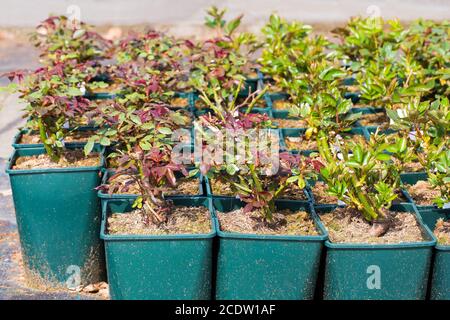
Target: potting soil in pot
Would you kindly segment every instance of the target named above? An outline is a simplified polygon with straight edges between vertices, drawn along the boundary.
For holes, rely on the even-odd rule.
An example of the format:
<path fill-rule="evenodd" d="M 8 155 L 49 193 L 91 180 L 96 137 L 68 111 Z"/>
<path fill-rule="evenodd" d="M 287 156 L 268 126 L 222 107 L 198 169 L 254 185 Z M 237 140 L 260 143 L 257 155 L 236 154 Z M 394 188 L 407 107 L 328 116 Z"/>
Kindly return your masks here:
<path fill-rule="evenodd" d="M 228 232 L 277 235 L 317 235 L 319 234 L 313 221 L 307 212 L 303 211 L 298 211 L 282 210 L 273 213 L 272 221 L 265 221 L 263 218 L 263 214 L 259 211 L 245 212 L 243 208 L 242 208 L 226 213 L 219 212 L 217 213 L 219 222 L 222 231 Z"/>
<path fill-rule="evenodd" d="M 53 162 L 50 157 L 46 154 L 42 154 L 30 156 L 22 156 L 17 159 L 15 164 L 13 167 L 14 170 L 37 169 L 52 168 L 81 167 L 92 167 L 100 165 L 100 156 L 94 152 L 86 157 L 82 150 L 66 150 L 61 157 L 57 163 Z"/>
<path fill-rule="evenodd" d="M 440 195 L 440 191 L 436 188 L 432 187 L 430 183 L 424 180 L 416 181 L 416 184 L 412 185 L 406 185 L 406 189 L 413 199 L 417 205 L 433 205 L 433 200 Z"/>
<path fill-rule="evenodd" d="M 321 181 L 317 181 L 313 187 L 311 188 L 313 193 L 314 199 L 317 204 L 335 204 L 338 202 L 338 198 L 336 196 L 330 195 L 328 194 L 327 189 L 327 185 Z"/>
<path fill-rule="evenodd" d="M 199 180 L 196 178 L 182 178 L 177 180 L 177 184 L 174 188 L 167 186 L 161 187 L 162 191 L 165 195 L 197 195 L 199 192 Z M 120 175 L 109 181 L 113 181 L 117 187 L 109 191 L 114 194 L 140 194 L 140 190 L 138 185 L 133 179 L 133 178 L 127 175 Z M 112 186 L 107 185 L 108 190 Z"/>
<path fill-rule="evenodd" d="M 329 239 L 335 243 L 363 243 L 380 244 L 412 242 L 419 242 L 425 239 L 421 229 L 416 219 L 415 215 L 407 212 L 395 212 L 387 211 L 383 221 L 389 221 L 387 231 L 380 236 L 375 235 L 373 225 L 365 220 L 362 214 L 351 208 L 344 208 L 340 207 L 328 213 L 321 214 L 320 217 L 329 232 Z"/>
<path fill-rule="evenodd" d="M 434 232 L 438 242 L 438 244 L 443 245 L 450 245 L 450 221 L 444 221 L 443 219 L 439 219 L 436 224 L 436 226 Z"/>
<path fill-rule="evenodd" d="M 146 211 L 144 214 L 140 208 L 128 213 L 122 213 L 112 214 L 108 219 L 108 234 L 144 235 L 156 235 L 179 234 L 205 234 L 211 232 L 211 220 L 208 208 L 204 207 L 193 207 L 175 206 L 172 212 L 166 214 L 162 214 L 167 220 L 159 224 L 155 224 L 150 219 L 146 219 L 144 215 L 150 215 Z"/>

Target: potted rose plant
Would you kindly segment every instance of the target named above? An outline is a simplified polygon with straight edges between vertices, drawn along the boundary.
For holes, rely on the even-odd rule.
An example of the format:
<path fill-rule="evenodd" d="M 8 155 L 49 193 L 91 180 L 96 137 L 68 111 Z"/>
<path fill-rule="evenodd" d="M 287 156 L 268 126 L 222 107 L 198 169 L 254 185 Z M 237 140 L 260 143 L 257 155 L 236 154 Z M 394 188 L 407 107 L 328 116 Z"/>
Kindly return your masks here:
<path fill-rule="evenodd" d="M 395 190 L 399 182 L 398 170 L 391 170 L 395 163 L 391 161 L 392 155 L 385 152 L 386 145 L 366 145 L 349 142 L 342 145 L 338 150 L 330 148 L 326 135 L 321 135 L 320 151 L 325 165 L 321 170 L 321 178 L 328 187 L 328 192 L 343 202 L 345 206 L 336 205 L 316 207 L 320 217 L 329 232 L 329 238 L 326 242 L 327 252 L 324 291 L 324 299 L 425 299 L 432 252 L 436 239 L 424 224 L 414 205 L 405 203 L 391 204 L 397 197 Z M 405 270 L 406 266 L 414 266 L 410 269 Z"/>
<path fill-rule="evenodd" d="M 171 159 L 171 144 L 166 142 L 170 135 L 163 132 L 162 136 L 157 134 L 146 140 L 147 145 L 143 148 L 137 145 L 126 152 L 120 152 L 115 177 L 124 175 L 138 186 L 139 193 L 130 199 L 113 199 L 103 202 L 103 214 L 101 236 L 105 241 L 106 259 L 111 299 L 210 299 L 212 282 L 212 246 L 216 231 L 212 218 L 213 212 L 211 200 L 205 197 L 184 197 L 170 198 L 163 195 L 168 186 L 176 186 L 176 172 L 181 171 L 187 174 L 183 165 L 173 163 Z M 128 186 L 123 180 L 114 179 L 110 181 L 110 186 L 119 190 Z"/>
<path fill-rule="evenodd" d="M 265 130 L 264 114 L 238 113 L 234 98 L 210 101 L 205 94 L 200 97 L 216 112 L 212 115 L 202 116 L 196 124 L 205 143 L 201 143 L 203 152 L 200 159 L 196 158 L 198 169 L 212 181 L 219 179 L 229 185 L 234 198 L 212 197 L 217 212 L 216 225 L 219 238 L 216 289 L 216 299 L 312 299 L 314 292 L 322 244 L 326 236 L 312 209 L 307 201 L 279 200 L 290 197 L 292 190 L 300 190 L 306 187 L 305 178 L 314 172 L 314 166 L 320 166 L 320 162 L 312 162 L 300 156 L 286 153 L 278 157 L 278 147 L 277 131 Z M 255 149 L 250 146 L 259 138 L 262 144 Z M 270 153 L 268 147 L 275 153 L 275 157 Z M 226 146 L 222 143 L 226 136 Z M 249 106 L 255 101 L 250 99 Z M 279 171 L 274 169 L 279 165 Z"/>
<path fill-rule="evenodd" d="M 89 100 L 83 98 L 79 88 L 72 86 L 63 73 L 63 69 L 57 66 L 42 68 L 31 74 L 18 87 L 15 83 L 12 87 L 19 91 L 21 99 L 26 103 L 25 112 L 33 126 L 38 129 L 41 147 L 36 148 L 18 149 L 13 152 L 7 171 L 10 177 L 22 249 L 22 254 L 28 279 L 32 285 L 55 286 L 62 286 L 75 275 L 76 282 L 68 281 L 68 285 L 82 285 L 102 280 L 104 275 L 102 244 L 98 235 L 100 224 L 100 204 L 93 189 L 100 183 L 100 171 L 104 164 L 103 152 L 97 145 L 88 156 L 84 154 L 82 147 L 74 145 L 66 145 L 65 141 L 69 132 L 64 125 L 73 123 L 78 116 L 82 116 L 90 107 Z"/>

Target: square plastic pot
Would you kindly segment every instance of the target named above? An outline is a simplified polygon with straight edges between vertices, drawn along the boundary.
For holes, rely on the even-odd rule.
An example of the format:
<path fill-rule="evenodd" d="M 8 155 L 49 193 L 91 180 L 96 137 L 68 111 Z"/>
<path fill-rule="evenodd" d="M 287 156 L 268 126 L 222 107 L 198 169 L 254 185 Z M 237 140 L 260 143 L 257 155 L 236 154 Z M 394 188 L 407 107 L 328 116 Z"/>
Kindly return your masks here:
<path fill-rule="evenodd" d="M 404 184 L 414 185 L 415 184 L 419 181 L 427 180 L 428 176 L 426 172 L 415 172 L 413 173 L 402 173 L 401 176 L 401 182 Z M 439 209 L 436 204 L 428 205 L 422 205 L 416 204 L 413 197 L 411 196 L 407 190 L 405 190 L 405 195 L 408 199 L 410 202 L 415 203 L 416 206 L 421 215 L 423 210 L 433 210 L 437 212 L 445 210 L 446 209 Z"/>
<path fill-rule="evenodd" d="M 119 96 L 119 94 L 107 92 L 95 92 L 91 93 L 87 93 L 83 96 L 86 98 L 90 100 L 107 100 L 114 99 Z"/>
<path fill-rule="evenodd" d="M 192 93 L 190 92 L 175 92 L 174 96 L 172 97 L 177 98 L 183 98 L 187 99 L 187 105 L 183 107 L 178 107 L 180 106 L 174 107 L 171 108 L 175 110 L 180 109 L 186 109 L 190 111 L 192 111 Z"/>
<path fill-rule="evenodd" d="M 347 99 L 352 99 L 350 100 L 354 103 L 358 103 L 360 100 L 361 95 L 360 92 L 347 92 L 345 93 L 344 94 L 344 98 Z"/>
<path fill-rule="evenodd" d="M 99 236 L 101 217 L 101 207 L 95 189 L 100 183 L 100 171 L 104 163 L 103 151 L 96 147 L 95 151 L 100 152 L 101 158 L 101 165 L 94 167 L 84 167 L 41 169 L 13 170 L 12 166 L 18 157 L 36 155 L 45 153 L 43 148 L 32 148 L 15 150 L 6 171 L 10 177 L 24 264 L 28 277 L 34 281 L 42 282 L 46 286 L 64 286 L 66 282 L 71 279 L 75 280 L 74 285 L 94 283 L 104 279 L 104 255 L 102 243 Z"/>
<path fill-rule="evenodd" d="M 434 259 L 430 295 L 430 299 L 435 300 L 450 300 L 450 246 L 437 243 L 435 247 Z M 450 209 L 427 209 L 419 212 L 424 222 L 432 232 L 434 231 L 437 220 L 442 218 L 445 222 L 450 220 Z"/>
<path fill-rule="evenodd" d="M 289 110 L 278 110 L 273 108 L 273 105 L 275 101 L 280 100 L 288 100 L 289 98 L 289 94 L 282 92 L 275 92 L 277 93 L 272 93 L 265 95 L 267 96 L 267 100 L 266 100 L 269 107 L 270 107 L 273 114 L 277 114 L 278 117 L 283 118 L 281 117 L 285 117 L 287 118 L 289 114 Z"/>
<path fill-rule="evenodd" d="M 207 300 L 211 299 L 212 286 L 213 240 L 216 234 L 215 224 L 213 220 L 213 210 L 211 200 L 205 197 L 192 197 L 188 198 L 173 198 L 174 205 L 191 206 L 204 206 L 210 209 L 211 217 L 211 231 L 207 234 L 140 235 L 112 235 L 107 233 L 107 217 L 112 213 L 131 212 L 133 200 L 108 200 L 102 204 L 103 215 L 101 229 L 101 237 L 105 242 L 105 248 L 109 287 L 111 299 L 140 300 Z"/>
<path fill-rule="evenodd" d="M 309 212 L 316 225 L 319 235 L 311 236 L 263 235 L 234 233 L 221 231 L 216 217 L 219 242 L 218 251 L 216 289 L 216 300 L 256 300 L 265 299 L 272 300 L 277 299 L 290 300 L 313 299 L 324 240 L 327 236 L 326 232 L 308 202 L 278 201 L 276 204 L 278 208 L 300 209 Z M 235 199 L 218 199 L 213 199 L 216 210 L 224 212 L 230 211 L 241 207 L 242 203 Z"/>
<path fill-rule="evenodd" d="M 423 242 L 408 242 L 396 244 L 334 243 L 328 240 L 324 243 L 327 249 L 326 260 L 323 299 L 328 300 L 425 300 L 433 250 L 437 240 L 426 225 L 425 225 L 413 204 L 392 205 L 391 210 L 409 212 L 415 216 L 426 238 Z M 336 206 L 315 207 L 318 214 L 334 210 Z"/>

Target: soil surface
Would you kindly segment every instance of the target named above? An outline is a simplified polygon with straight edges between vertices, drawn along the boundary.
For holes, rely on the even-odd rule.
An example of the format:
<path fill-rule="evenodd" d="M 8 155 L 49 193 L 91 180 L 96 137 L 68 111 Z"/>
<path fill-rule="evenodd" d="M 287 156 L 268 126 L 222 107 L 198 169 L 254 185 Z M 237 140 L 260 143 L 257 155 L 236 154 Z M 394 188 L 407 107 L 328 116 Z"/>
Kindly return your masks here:
<path fill-rule="evenodd" d="M 189 103 L 187 98 L 180 97 L 176 97 L 171 100 L 171 106 L 173 107 L 180 108 L 178 107 L 184 108 L 182 107 L 187 107 Z"/>
<path fill-rule="evenodd" d="M 288 150 L 317 150 L 317 143 L 315 139 L 306 139 L 302 136 L 298 136 L 300 137 L 286 137 L 285 139 L 285 143 Z"/>
<path fill-rule="evenodd" d="M 407 185 L 405 186 L 408 192 L 411 196 L 416 204 L 421 205 L 433 205 L 433 200 L 440 195 L 440 191 L 432 186 L 429 182 L 425 180 L 422 180 L 413 185 Z"/>
<path fill-rule="evenodd" d="M 65 142 L 67 143 L 76 142 L 81 142 L 79 143 L 86 142 L 93 134 L 94 136 L 94 131 L 86 130 L 88 131 L 75 131 L 73 132 L 65 138 Z M 30 134 L 26 133 L 27 134 L 23 134 L 21 138 L 19 143 L 22 144 L 42 144 L 39 134 L 31 133 Z"/>
<path fill-rule="evenodd" d="M 308 200 L 305 194 L 304 189 L 300 189 L 297 185 L 293 184 L 291 184 L 285 189 L 281 197 L 283 199 L 302 200 Z"/>
<path fill-rule="evenodd" d="M 290 106 L 289 101 L 285 100 L 275 100 L 274 102 L 273 100 L 272 108 L 275 110 L 288 110 Z"/>
<path fill-rule="evenodd" d="M 443 245 L 450 245 L 450 221 L 444 221 L 443 219 L 439 219 L 436 224 L 436 226 L 434 232 L 438 242 L 438 244 Z"/>
<path fill-rule="evenodd" d="M 410 162 L 403 164 L 403 171 L 407 173 L 410 172 L 421 172 L 425 170 L 425 168 L 419 163 L 421 162 L 414 161 L 412 162 Z"/>
<path fill-rule="evenodd" d="M 272 122 L 276 124 L 278 128 L 304 128 L 307 126 L 307 122 L 305 120 L 295 119 L 272 119 Z"/>
<path fill-rule="evenodd" d="M 327 185 L 323 182 L 319 181 L 318 180 L 312 188 L 311 188 L 314 198 L 316 204 L 335 204 L 338 202 L 338 198 L 336 196 L 330 195 L 328 194 L 327 189 Z"/>
<path fill-rule="evenodd" d="M 217 213 L 220 224 L 221 230 L 227 232 L 276 235 L 317 235 L 319 234 L 313 221 L 307 212 L 303 211 L 297 211 L 283 210 L 273 213 L 273 219 L 269 222 L 264 220 L 261 211 L 254 211 L 245 213 L 243 208 L 226 213 L 218 212 Z"/>
<path fill-rule="evenodd" d="M 395 212 L 389 211 L 386 215 L 386 221 L 389 221 L 389 227 L 385 233 L 380 236 L 375 235 L 376 224 L 368 223 L 359 212 L 351 208 L 338 208 L 328 213 L 321 214 L 320 217 L 329 232 L 329 238 L 332 242 L 339 243 L 358 243 L 381 244 L 391 244 L 409 242 L 423 242 L 425 238 L 414 214 L 406 212 Z"/>
<path fill-rule="evenodd" d="M 378 112 L 380 113 L 376 113 L 362 114 L 360 120 L 359 118 L 359 123 L 363 126 L 372 126 L 385 124 L 389 122 L 389 119 L 384 112 Z"/>
<path fill-rule="evenodd" d="M 47 154 L 43 154 L 30 156 L 24 156 L 17 159 L 13 169 L 17 170 L 32 169 L 55 168 L 78 167 L 91 167 L 100 165 L 100 157 L 98 154 L 94 153 L 86 157 L 84 156 L 84 152 L 81 150 L 69 150 L 64 153 L 60 159 L 58 163 L 53 162 Z"/>
<path fill-rule="evenodd" d="M 103 93 L 107 92 L 108 93 L 115 93 L 121 90 L 122 84 L 120 83 L 116 83 L 112 82 L 114 83 L 110 83 L 104 88 L 98 87 L 92 88 L 92 87 L 88 85 L 88 88 L 90 92 L 95 93 Z"/>
<path fill-rule="evenodd" d="M 352 141 L 352 142 L 364 145 L 367 145 L 367 141 L 363 135 L 357 134 L 340 134 L 339 136 L 345 140 L 346 141 Z"/>
<path fill-rule="evenodd" d="M 216 195 L 230 196 L 234 196 L 235 195 L 229 183 L 223 181 L 219 179 L 217 179 L 211 180 L 213 179 L 209 180 L 209 181 L 211 185 L 211 189 L 213 194 Z"/>
<path fill-rule="evenodd" d="M 202 99 L 197 99 L 194 104 L 195 108 L 201 110 L 207 108 L 206 104 L 205 103 Z"/>
<path fill-rule="evenodd" d="M 192 207 L 176 206 L 171 213 L 166 215 L 167 221 L 159 225 L 152 223 L 151 220 L 146 223 L 142 210 L 138 209 L 128 213 L 116 213 L 111 215 L 108 219 L 108 234 L 143 235 L 156 235 L 179 234 L 203 234 L 211 232 L 211 221 L 209 211 L 206 207 Z"/>

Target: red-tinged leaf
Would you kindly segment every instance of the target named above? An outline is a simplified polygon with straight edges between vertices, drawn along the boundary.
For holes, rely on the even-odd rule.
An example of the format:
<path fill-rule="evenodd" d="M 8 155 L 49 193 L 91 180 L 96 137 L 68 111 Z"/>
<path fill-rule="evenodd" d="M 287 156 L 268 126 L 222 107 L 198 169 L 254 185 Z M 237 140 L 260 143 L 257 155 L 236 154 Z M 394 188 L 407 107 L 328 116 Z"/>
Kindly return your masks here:
<path fill-rule="evenodd" d="M 247 203 L 245 206 L 243 211 L 245 212 L 243 213 L 248 213 L 252 211 L 253 209 L 253 205 L 251 203 Z"/>
<path fill-rule="evenodd" d="M 174 172 L 172 170 L 168 169 L 166 172 L 165 177 L 166 175 L 167 180 L 172 187 L 176 186 L 176 178 Z"/>

